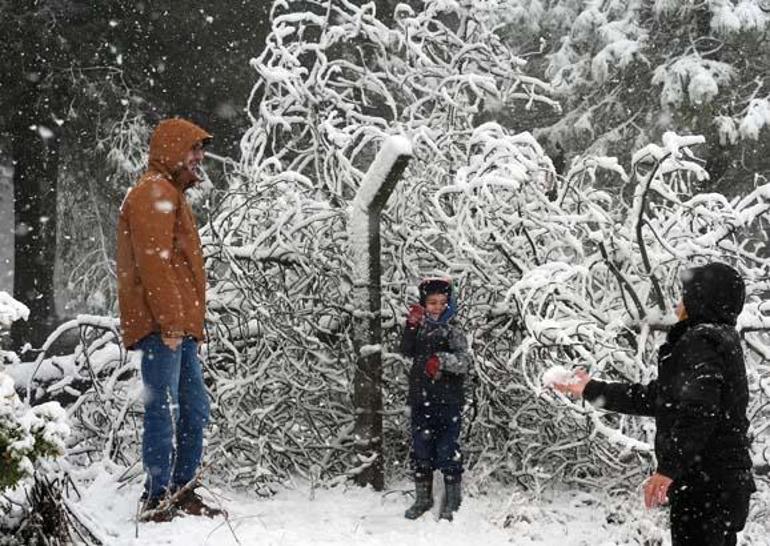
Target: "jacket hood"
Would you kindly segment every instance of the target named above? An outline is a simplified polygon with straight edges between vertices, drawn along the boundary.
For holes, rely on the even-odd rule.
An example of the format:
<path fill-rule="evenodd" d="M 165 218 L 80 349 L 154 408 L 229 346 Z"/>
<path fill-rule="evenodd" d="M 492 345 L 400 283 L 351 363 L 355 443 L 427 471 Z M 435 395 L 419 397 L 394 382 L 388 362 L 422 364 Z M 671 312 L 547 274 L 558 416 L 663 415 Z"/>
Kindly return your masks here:
<path fill-rule="evenodd" d="M 155 129 L 150 141 L 149 158 L 150 169 L 157 171 L 173 180 L 174 184 L 181 189 L 185 189 L 197 181 L 197 177 L 190 177 L 186 172 L 182 171 L 182 164 L 187 153 L 198 143 L 205 143 L 212 138 L 210 134 L 196 125 L 184 119 L 175 118 L 161 121 Z"/>
<path fill-rule="evenodd" d="M 456 295 L 452 286 L 452 279 L 448 277 L 429 277 L 422 280 L 418 288 L 420 297 L 420 305 L 425 306 L 427 296 L 434 294 L 445 294 L 447 297 L 447 307 L 438 319 L 432 319 L 426 314 L 425 321 L 446 324 L 453 318 L 456 313 L 457 307 Z"/>
<path fill-rule="evenodd" d="M 420 301 L 420 305 L 424 306 L 428 295 L 437 294 L 445 294 L 450 302 L 453 296 L 452 289 L 452 282 L 450 278 L 446 277 L 429 277 L 422 280 L 418 287 Z"/>
<path fill-rule="evenodd" d="M 689 269 L 682 274 L 683 290 L 683 300 L 689 322 L 707 322 L 735 326 L 739 315 L 742 311 L 745 299 L 745 285 L 740 273 L 730 266 L 722 263 L 711 263 L 706 265 Z"/>

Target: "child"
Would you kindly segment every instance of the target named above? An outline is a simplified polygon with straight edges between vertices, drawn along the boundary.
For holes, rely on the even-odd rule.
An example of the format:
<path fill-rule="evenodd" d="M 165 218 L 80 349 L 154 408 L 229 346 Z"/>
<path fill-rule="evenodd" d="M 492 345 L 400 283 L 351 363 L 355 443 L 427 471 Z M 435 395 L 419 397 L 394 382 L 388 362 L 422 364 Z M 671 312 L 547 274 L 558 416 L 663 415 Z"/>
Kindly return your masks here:
<path fill-rule="evenodd" d="M 409 377 L 409 393 L 408 400 L 411 410 L 412 456 L 416 496 L 415 503 L 404 513 L 407 519 L 416 519 L 433 506 L 432 485 L 434 469 L 440 469 L 444 475 L 446 498 L 439 517 L 452 521 L 452 513 L 459 508 L 461 501 L 460 481 L 463 470 L 459 442 L 464 394 L 463 383 L 469 367 L 466 338 L 457 326 L 450 322 L 455 312 L 451 280 L 444 278 L 427 278 L 419 284 L 420 304 L 411 305 L 407 318 L 402 344 L 402 354 L 414 358 Z"/>

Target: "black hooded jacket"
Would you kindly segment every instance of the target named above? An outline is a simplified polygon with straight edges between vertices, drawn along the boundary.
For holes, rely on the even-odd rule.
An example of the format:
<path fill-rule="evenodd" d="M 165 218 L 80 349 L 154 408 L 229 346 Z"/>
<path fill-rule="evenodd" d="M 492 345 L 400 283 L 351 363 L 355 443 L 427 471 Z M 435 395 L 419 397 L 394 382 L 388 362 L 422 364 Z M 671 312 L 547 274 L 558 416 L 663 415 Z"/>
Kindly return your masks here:
<path fill-rule="evenodd" d="M 470 362 L 465 335 L 451 320 L 437 321 L 426 320 L 419 328 L 407 327 L 403 334 L 401 351 L 404 355 L 413 359 L 409 375 L 408 405 L 415 407 L 420 407 L 427 403 L 431 405 L 464 405 L 464 379 L 469 370 Z M 441 374 L 437 379 L 430 379 L 425 372 L 426 362 L 431 355 L 435 355 L 439 358 Z"/>
<path fill-rule="evenodd" d="M 658 378 L 647 385 L 603 382 L 592 379 L 586 386 L 582 396 L 607 410 L 630 414 L 654 416 L 656 423 L 655 451 L 658 462 L 658 472 L 681 483 L 712 483 L 717 487 L 734 486 L 754 487 L 751 477 L 750 443 L 747 434 L 749 424 L 746 414 L 749 397 L 743 354 L 735 324 L 743 306 L 745 295 L 744 284 L 738 273 L 724 264 L 714 263 L 689 270 L 683 276 L 683 299 L 689 318 L 674 325 L 658 353 Z"/>

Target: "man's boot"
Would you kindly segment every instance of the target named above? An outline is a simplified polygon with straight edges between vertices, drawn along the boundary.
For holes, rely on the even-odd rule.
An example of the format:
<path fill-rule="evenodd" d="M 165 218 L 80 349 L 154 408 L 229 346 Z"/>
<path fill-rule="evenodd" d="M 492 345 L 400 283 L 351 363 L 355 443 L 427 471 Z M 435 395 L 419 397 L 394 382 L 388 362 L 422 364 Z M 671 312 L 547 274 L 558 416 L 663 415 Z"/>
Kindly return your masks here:
<path fill-rule="evenodd" d="M 158 523 L 171 521 L 177 515 L 176 508 L 168 502 L 167 496 L 151 498 L 149 499 L 143 496 L 142 503 L 138 519 L 143 522 L 153 522 Z"/>
<path fill-rule="evenodd" d="M 225 510 L 213 507 L 205 503 L 201 496 L 196 493 L 192 487 L 190 487 L 175 495 L 174 504 L 175 508 L 184 513 L 190 515 L 199 516 L 203 516 L 211 518 L 222 516 L 227 517 L 227 513 Z"/>
<path fill-rule="evenodd" d="M 445 491 L 445 499 L 440 514 L 440 519 L 444 519 L 449 521 L 453 521 L 453 513 L 459 509 L 462 500 L 461 495 L 461 475 L 444 475 Z"/>
<path fill-rule="evenodd" d="M 433 504 L 433 499 L 432 476 L 422 476 L 415 479 L 415 502 L 405 511 L 405 518 L 412 520 L 416 519 L 432 508 Z"/>

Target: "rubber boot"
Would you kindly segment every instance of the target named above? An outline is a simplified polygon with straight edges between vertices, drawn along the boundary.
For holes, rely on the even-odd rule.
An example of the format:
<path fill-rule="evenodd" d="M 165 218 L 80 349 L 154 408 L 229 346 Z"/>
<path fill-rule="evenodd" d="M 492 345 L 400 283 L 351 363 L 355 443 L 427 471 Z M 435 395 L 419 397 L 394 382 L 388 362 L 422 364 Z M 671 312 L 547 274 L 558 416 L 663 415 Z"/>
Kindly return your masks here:
<path fill-rule="evenodd" d="M 412 520 L 416 519 L 432 508 L 433 504 L 433 498 L 432 475 L 428 480 L 424 477 L 415 480 L 415 502 L 405 511 L 405 518 Z"/>
<path fill-rule="evenodd" d="M 450 475 L 448 476 L 444 476 L 445 490 L 445 497 L 443 505 L 440 512 L 439 518 L 450 521 L 453 521 L 453 513 L 459 509 L 462 500 L 461 493 L 461 475 Z"/>

